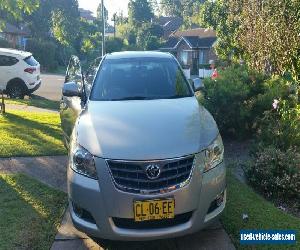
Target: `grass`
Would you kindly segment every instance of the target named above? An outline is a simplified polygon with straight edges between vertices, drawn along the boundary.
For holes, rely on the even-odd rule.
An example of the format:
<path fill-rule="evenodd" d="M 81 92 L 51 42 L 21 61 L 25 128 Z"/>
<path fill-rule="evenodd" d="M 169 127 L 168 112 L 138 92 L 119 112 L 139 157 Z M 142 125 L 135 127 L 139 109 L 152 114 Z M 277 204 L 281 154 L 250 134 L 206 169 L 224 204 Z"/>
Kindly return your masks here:
<path fill-rule="evenodd" d="M 61 130 L 59 114 L 51 113 L 37 113 L 21 111 L 14 111 L 10 110 L 3 116 L 0 115 L 0 129 L 1 133 L 0 148 L 0 157 L 25 156 L 37 156 L 60 155 L 67 154 L 62 141 L 62 132 Z"/>
<path fill-rule="evenodd" d="M 50 249 L 67 204 L 67 197 L 63 192 L 53 189 L 27 176 L 18 174 L 14 175 L 6 175 L 0 174 L 0 202 L 1 206 L 0 211 L 0 230 L 1 234 L 0 241 L 0 249 Z"/>
<path fill-rule="evenodd" d="M 53 110 L 58 110 L 59 108 L 59 101 L 55 101 L 46 99 L 45 98 L 33 97 L 33 98 L 21 100 L 19 99 L 10 99 L 6 98 L 5 100 L 5 104 L 21 105 L 32 106 L 40 108 L 48 109 Z"/>
<path fill-rule="evenodd" d="M 299 233 L 300 231 L 300 219 L 285 213 L 277 208 L 272 204 L 256 193 L 253 189 L 239 181 L 228 170 L 228 190 L 227 205 L 221 220 L 224 226 L 226 231 L 230 236 L 234 243 L 237 249 L 300 249 Z M 297 245 L 263 245 L 248 247 L 239 244 L 239 233 L 241 229 L 291 229 L 297 231 Z M 242 214 L 248 214 L 249 218 L 246 222 L 242 220 Z"/>

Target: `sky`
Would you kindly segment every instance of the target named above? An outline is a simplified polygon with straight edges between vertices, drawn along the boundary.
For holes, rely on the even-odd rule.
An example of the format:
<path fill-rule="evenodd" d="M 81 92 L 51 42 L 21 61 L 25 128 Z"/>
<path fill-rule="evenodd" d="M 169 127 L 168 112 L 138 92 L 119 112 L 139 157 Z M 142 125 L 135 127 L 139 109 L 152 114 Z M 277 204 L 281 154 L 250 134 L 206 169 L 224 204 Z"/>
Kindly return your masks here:
<path fill-rule="evenodd" d="M 126 17 L 127 15 L 128 8 L 127 8 L 129 0 L 104 0 L 104 4 L 108 11 L 109 17 L 109 21 L 111 24 L 111 20 L 114 13 L 122 11 Z M 82 8 L 89 10 L 91 10 L 96 16 L 96 11 L 98 6 L 101 1 L 102 0 L 78 0 L 79 4 L 79 7 Z"/>

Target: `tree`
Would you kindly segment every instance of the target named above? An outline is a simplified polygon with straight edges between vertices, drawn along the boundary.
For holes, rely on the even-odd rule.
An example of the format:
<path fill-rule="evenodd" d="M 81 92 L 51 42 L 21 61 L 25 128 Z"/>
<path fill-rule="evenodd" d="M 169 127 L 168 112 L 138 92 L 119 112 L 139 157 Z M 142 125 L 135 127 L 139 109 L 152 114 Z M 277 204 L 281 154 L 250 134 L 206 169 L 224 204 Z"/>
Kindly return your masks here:
<path fill-rule="evenodd" d="M 146 22 L 150 22 L 154 16 L 153 11 L 150 4 L 148 0 L 130 0 L 128 6 L 128 15 L 129 21 L 133 26 L 133 24 L 137 25 L 141 25 L 141 24 Z"/>
<path fill-rule="evenodd" d="M 116 25 L 122 24 L 127 22 L 128 20 L 128 19 L 126 16 L 125 18 L 122 10 L 121 12 L 117 13 L 115 13 L 115 19 Z"/>
<path fill-rule="evenodd" d="M 102 5 L 100 2 L 97 8 L 97 21 L 100 23 L 102 23 Z M 104 13 L 105 27 L 107 27 L 108 17 L 108 11 L 104 5 Z"/>
<path fill-rule="evenodd" d="M 161 14 L 160 7 L 158 1 L 159 0 L 152 0 L 149 2 L 153 13 L 155 14 L 153 15 L 159 16 Z"/>
<path fill-rule="evenodd" d="M 154 28 L 153 30 L 154 25 L 150 23 L 145 23 L 138 29 L 137 34 L 136 42 L 139 49 L 146 50 L 154 50 L 159 48 L 160 44 L 159 39 L 155 34 L 154 32 L 156 32 Z"/>
<path fill-rule="evenodd" d="M 234 0 L 218 0 L 211 2 L 206 2 L 202 8 L 199 17 L 199 22 L 202 26 L 211 27 L 216 30 L 218 38 L 218 42 L 216 47 L 218 55 L 224 58 L 229 57 L 233 59 L 244 59 L 247 64 L 253 69 L 267 73 L 274 73 L 283 75 L 287 71 L 291 72 L 295 79 L 300 79 L 300 39 L 299 35 L 300 29 L 300 20 L 299 15 L 300 1 L 280 0 L 251 1 L 251 0 L 238 1 Z"/>
<path fill-rule="evenodd" d="M 182 17 L 182 5 L 180 0 L 161 0 L 160 2 L 161 8 L 164 14 L 164 15 L 169 16 L 178 16 Z"/>
<path fill-rule="evenodd" d="M 81 42 L 81 49 L 80 47 L 81 52 L 86 53 L 90 50 L 94 49 L 98 44 L 96 44 L 93 38 L 98 31 L 99 30 L 96 24 L 92 23 L 89 22 L 84 19 L 81 19 L 79 23 L 79 39 Z"/>
<path fill-rule="evenodd" d="M 199 14 L 199 10 L 200 10 L 202 5 L 207 1 L 205 0 L 181 0 L 182 4 L 182 12 L 183 22 L 183 26 L 185 29 L 189 29 L 198 24 L 197 22 L 197 18 L 194 17 L 197 17 Z"/>
<path fill-rule="evenodd" d="M 51 17 L 54 6 L 53 1 L 49 0 L 40 0 L 40 4 L 38 9 L 37 9 L 32 13 L 31 14 L 27 14 L 27 13 L 23 14 L 23 18 L 28 25 L 30 29 L 32 36 L 39 38 L 48 39 L 51 28 Z"/>
<path fill-rule="evenodd" d="M 198 23 L 201 27 L 205 27 L 214 29 L 217 33 L 218 41 L 216 46 L 216 50 L 220 58 L 225 59 L 240 58 L 241 51 L 237 43 L 238 39 L 237 32 L 239 25 L 239 21 L 234 17 L 238 15 L 240 1 L 236 1 L 236 8 L 235 13 L 230 13 L 231 9 L 228 2 L 231 1 L 233 2 L 235 0 L 216 0 L 214 1 L 206 1 L 200 8 L 198 19 L 195 17 Z"/>
<path fill-rule="evenodd" d="M 117 31 L 117 36 L 125 40 L 125 41 L 128 45 L 132 46 L 136 45 L 136 31 L 133 26 L 127 22 L 125 23 L 124 23 L 117 25 L 116 29 Z"/>
<path fill-rule="evenodd" d="M 206 1 L 204 0 L 161 0 L 160 2 L 161 8 L 164 14 L 164 15 L 171 16 L 177 16 L 185 18 L 189 18 L 190 17 L 194 14 L 194 10 L 198 9 L 199 8 L 195 8 Z"/>
<path fill-rule="evenodd" d="M 78 8 L 78 4 L 77 0 L 63 0 L 65 1 L 53 0 L 58 1 L 57 6 L 52 12 L 51 20 L 52 32 L 56 40 L 63 45 L 68 46 L 74 46 L 75 42 L 78 38 L 79 14 Z"/>
<path fill-rule="evenodd" d="M 270 73 L 284 74 L 287 71 L 293 73 L 294 77 L 299 80 L 300 78 L 300 38 L 299 34 L 300 30 L 300 19 L 299 15 L 300 1 L 280 0 L 267 0 L 262 2 L 258 1 L 252 1 L 248 0 L 243 2 L 239 19 L 240 25 L 238 30 L 239 44 L 244 53 L 243 56 L 250 67 Z M 231 9 L 234 9 L 234 5 L 230 5 Z"/>
<path fill-rule="evenodd" d="M 3 12 L 13 16 L 16 20 L 18 20 L 22 19 L 22 14 L 25 13 L 29 14 L 39 7 L 39 0 L 1 0 L 0 5 L 0 10 L 1 14 Z"/>

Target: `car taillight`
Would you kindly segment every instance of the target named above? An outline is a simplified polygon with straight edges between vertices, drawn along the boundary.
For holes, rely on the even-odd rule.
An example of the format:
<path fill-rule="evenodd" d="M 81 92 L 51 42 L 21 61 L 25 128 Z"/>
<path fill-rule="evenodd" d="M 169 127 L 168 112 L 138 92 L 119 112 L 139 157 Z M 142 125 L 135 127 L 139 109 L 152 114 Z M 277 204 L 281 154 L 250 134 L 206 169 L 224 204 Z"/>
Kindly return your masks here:
<path fill-rule="evenodd" d="M 32 74 L 37 70 L 34 68 L 27 68 L 23 71 L 31 74 Z"/>

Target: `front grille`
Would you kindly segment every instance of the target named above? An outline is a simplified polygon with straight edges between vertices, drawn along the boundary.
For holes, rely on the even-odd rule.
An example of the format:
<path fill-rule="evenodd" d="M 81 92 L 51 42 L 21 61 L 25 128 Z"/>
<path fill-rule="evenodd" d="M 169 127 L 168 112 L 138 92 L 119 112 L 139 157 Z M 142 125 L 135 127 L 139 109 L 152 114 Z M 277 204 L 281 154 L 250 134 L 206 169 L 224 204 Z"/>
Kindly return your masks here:
<path fill-rule="evenodd" d="M 170 227 L 178 225 L 185 223 L 189 221 L 192 215 L 192 212 L 188 212 L 183 214 L 177 215 L 172 219 L 155 220 L 149 221 L 135 222 L 134 219 L 117 218 L 113 217 L 112 219 L 115 225 L 120 228 L 129 229 L 156 229 Z"/>
<path fill-rule="evenodd" d="M 194 156 L 188 156 L 182 158 L 167 160 L 151 162 L 133 161 L 119 161 L 107 160 L 108 165 L 115 184 L 117 188 L 127 192 L 136 193 L 157 193 L 163 190 L 173 189 L 179 188 L 175 186 L 188 182 L 193 166 Z M 151 164 L 159 165 L 161 171 L 159 177 L 155 179 L 151 179 L 147 176 L 146 171 L 147 167 Z"/>

